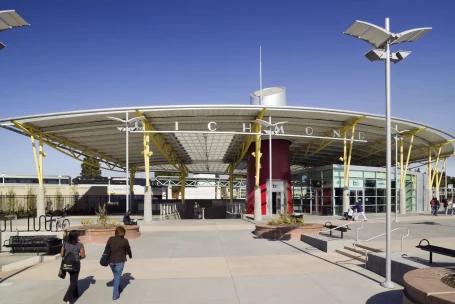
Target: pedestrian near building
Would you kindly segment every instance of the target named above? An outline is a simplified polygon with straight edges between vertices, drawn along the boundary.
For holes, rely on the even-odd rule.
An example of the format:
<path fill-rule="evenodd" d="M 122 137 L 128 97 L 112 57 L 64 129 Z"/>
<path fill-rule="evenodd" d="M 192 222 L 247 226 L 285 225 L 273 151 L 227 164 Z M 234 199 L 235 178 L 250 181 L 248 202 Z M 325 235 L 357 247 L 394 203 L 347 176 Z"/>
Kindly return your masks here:
<path fill-rule="evenodd" d="M 113 296 L 113 300 L 117 300 L 119 298 L 122 291 L 120 287 L 121 278 L 124 267 L 124 265 L 127 260 L 126 256 L 127 254 L 131 260 L 132 256 L 131 248 L 127 239 L 124 237 L 126 232 L 124 227 L 118 226 L 115 231 L 115 236 L 110 238 L 109 239 L 106 246 L 109 246 L 111 251 L 109 258 L 109 265 L 112 271 L 114 277 Z"/>
<path fill-rule="evenodd" d="M 360 201 L 357 201 L 357 203 L 355 207 L 356 207 L 356 212 L 355 219 L 353 220 L 357 221 L 360 214 L 361 215 L 362 215 L 364 219 L 364 221 L 367 221 L 367 219 L 364 212 L 362 204 Z"/>
<path fill-rule="evenodd" d="M 432 198 L 431 202 L 430 200 L 430 211 L 433 216 L 434 214 L 434 210 L 435 206 L 434 201 L 435 203 L 435 198 Z"/>
<path fill-rule="evenodd" d="M 439 198 L 435 198 L 434 203 L 434 215 L 437 216 L 438 216 L 438 211 L 440 207 L 440 203 L 438 199 Z"/>

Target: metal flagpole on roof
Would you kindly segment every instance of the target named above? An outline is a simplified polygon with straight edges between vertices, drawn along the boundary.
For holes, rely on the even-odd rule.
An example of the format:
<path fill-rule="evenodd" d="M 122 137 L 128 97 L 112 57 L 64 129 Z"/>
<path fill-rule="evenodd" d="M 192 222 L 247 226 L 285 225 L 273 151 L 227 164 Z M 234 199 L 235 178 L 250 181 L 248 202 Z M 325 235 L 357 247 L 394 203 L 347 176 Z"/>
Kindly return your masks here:
<path fill-rule="evenodd" d="M 262 48 L 260 45 L 260 95 L 261 93 L 260 98 L 259 104 L 262 105 L 263 101 L 262 98 L 263 100 L 262 84 Z"/>

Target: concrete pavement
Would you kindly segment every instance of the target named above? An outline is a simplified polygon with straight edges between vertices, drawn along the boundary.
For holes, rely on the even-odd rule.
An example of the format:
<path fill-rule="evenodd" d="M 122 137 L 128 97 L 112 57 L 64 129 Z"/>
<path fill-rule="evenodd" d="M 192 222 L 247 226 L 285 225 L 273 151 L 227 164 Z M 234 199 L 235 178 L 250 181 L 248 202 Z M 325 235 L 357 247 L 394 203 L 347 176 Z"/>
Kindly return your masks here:
<path fill-rule="evenodd" d="M 122 283 L 125 289 L 117 303 L 224 303 L 228 304 L 235 303 L 249 304 L 258 303 L 344 303 L 348 304 L 363 303 L 401 303 L 401 286 L 394 290 L 384 290 L 379 284 L 383 279 L 339 255 L 322 253 L 301 242 L 286 242 L 257 239 L 251 234 L 255 226 L 243 220 L 207 220 L 203 221 L 164 221 L 149 226 L 157 229 L 144 231 L 141 237 L 130 242 L 133 250 L 133 259 L 126 263 Z M 57 277 L 59 261 L 52 261 L 28 269 L 5 280 L 0 283 L 0 304 L 46 303 L 62 303 L 62 299 L 69 282 Z M 92 245 L 86 247 L 87 259 L 82 262 L 79 287 L 82 294 L 76 303 L 112 303 L 112 276 L 110 269 L 99 266 L 99 259 L 104 246 Z M 197 229 L 190 230 L 189 227 L 206 227 Z"/>

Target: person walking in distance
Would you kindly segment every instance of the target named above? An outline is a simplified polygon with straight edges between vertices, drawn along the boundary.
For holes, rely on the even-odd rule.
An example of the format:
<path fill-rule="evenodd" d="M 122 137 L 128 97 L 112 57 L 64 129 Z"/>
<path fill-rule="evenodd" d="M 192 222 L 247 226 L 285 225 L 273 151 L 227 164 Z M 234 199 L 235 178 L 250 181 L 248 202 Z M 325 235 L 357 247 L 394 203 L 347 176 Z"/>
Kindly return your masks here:
<path fill-rule="evenodd" d="M 355 207 L 356 207 L 356 212 L 355 219 L 353 220 L 357 221 L 360 214 L 361 215 L 362 215 L 365 221 L 367 221 L 367 219 L 364 212 L 362 204 L 360 201 L 357 201 L 357 203 Z"/>
<path fill-rule="evenodd" d="M 117 300 L 119 298 L 122 291 L 120 288 L 120 283 L 124 265 L 127 260 L 126 257 L 127 254 L 131 260 L 132 254 L 130 246 L 128 241 L 125 237 L 126 230 L 120 226 L 116 228 L 114 237 L 110 237 L 106 245 L 111 247 L 111 252 L 109 258 L 109 265 L 112 271 L 114 277 L 113 296 L 113 300 Z"/>
<path fill-rule="evenodd" d="M 435 209 L 434 214 L 436 216 L 438 216 L 438 211 L 440 207 L 440 203 L 438 199 L 439 198 L 435 198 L 434 203 L 434 211 Z"/>
<path fill-rule="evenodd" d="M 79 242 L 78 233 L 75 231 L 71 231 L 68 235 L 67 240 L 64 244 L 61 249 L 60 255 L 63 259 L 62 268 L 69 274 L 70 280 L 70 284 L 66 293 L 63 299 L 63 301 L 69 304 L 75 299 L 79 297 L 79 293 L 77 285 L 79 275 L 80 271 L 80 260 L 86 257 L 84 248 L 83 244 Z"/>
<path fill-rule="evenodd" d="M 434 215 L 435 205 L 435 198 L 433 198 L 430 202 L 431 214 Z"/>
<path fill-rule="evenodd" d="M 445 214 L 447 217 L 448 213 L 448 199 L 447 201 L 446 197 L 443 197 L 442 201 L 444 209 L 445 209 Z"/>

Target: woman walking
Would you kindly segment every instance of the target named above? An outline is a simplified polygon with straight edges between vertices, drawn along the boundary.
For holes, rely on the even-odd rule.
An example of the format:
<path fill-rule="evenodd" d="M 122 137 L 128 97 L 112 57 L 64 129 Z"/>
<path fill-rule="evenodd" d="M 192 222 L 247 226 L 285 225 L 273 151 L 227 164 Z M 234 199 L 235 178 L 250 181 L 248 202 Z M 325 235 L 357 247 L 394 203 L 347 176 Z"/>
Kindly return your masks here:
<path fill-rule="evenodd" d="M 74 271 L 68 271 L 70 279 L 70 284 L 66 293 L 62 300 L 68 304 L 70 304 L 72 300 L 79 297 L 79 294 L 77 284 L 80 271 L 80 260 L 86 258 L 84 246 L 79 241 L 78 233 L 75 231 L 71 231 L 68 235 L 67 240 L 62 247 L 60 254 L 63 259 L 63 263 L 69 260 L 74 261 Z"/>
<path fill-rule="evenodd" d="M 122 274 L 126 260 L 126 256 L 128 253 L 129 258 L 132 259 L 132 254 L 130 246 L 128 240 L 124 238 L 126 232 L 123 227 L 120 226 L 115 229 L 115 237 L 111 237 L 108 241 L 107 246 L 110 246 L 111 250 L 109 260 L 109 264 L 114 276 L 113 296 L 113 300 L 117 300 L 120 296 L 121 291 L 120 288 L 120 282 Z"/>

